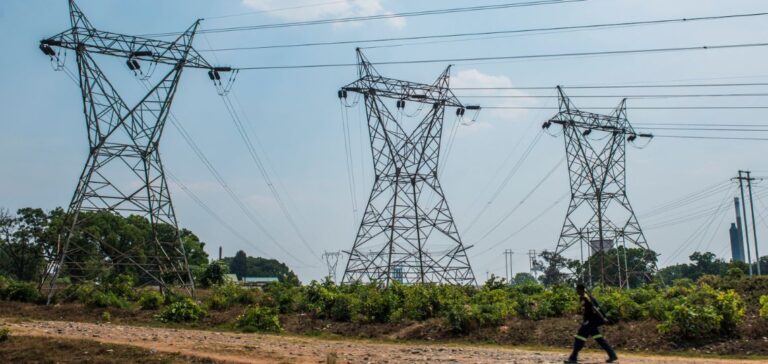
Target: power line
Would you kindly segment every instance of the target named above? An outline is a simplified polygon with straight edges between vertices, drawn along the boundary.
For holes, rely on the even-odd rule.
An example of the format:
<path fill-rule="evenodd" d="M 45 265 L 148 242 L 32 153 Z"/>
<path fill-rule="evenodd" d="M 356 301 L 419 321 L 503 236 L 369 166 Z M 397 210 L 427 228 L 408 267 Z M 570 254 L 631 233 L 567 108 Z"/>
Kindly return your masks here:
<path fill-rule="evenodd" d="M 614 85 L 574 85 L 568 86 L 564 85 L 560 86 L 565 89 L 622 89 L 645 88 L 678 88 L 721 87 L 745 87 L 768 86 L 768 83 L 762 82 L 756 82 L 752 83 L 709 83 L 687 84 L 636 84 Z M 521 86 L 519 87 L 452 87 L 453 90 L 552 90 L 556 86 Z"/>
<path fill-rule="evenodd" d="M 346 3 L 353 0 L 341 0 L 339 1 L 334 1 L 321 3 L 317 3 L 297 6 L 288 7 L 273 9 L 252 11 L 248 12 L 217 16 L 207 17 L 204 20 L 221 19 L 228 18 L 245 16 L 257 14 L 272 13 L 303 9 L 316 7 L 320 7 L 330 5 L 342 3 Z"/>
<path fill-rule="evenodd" d="M 684 51 L 696 51 L 717 50 L 741 48 L 751 48 L 768 46 L 768 43 L 742 43 L 738 44 L 727 44 L 723 45 L 680 47 L 618 50 L 561 53 L 538 54 L 526 55 L 496 56 L 457 58 L 429 59 L 396 61 L 386 61 L 374 63 L 372 65 L 403 65 L 412 64 L 445 63 L 517 60 L 592 56 L 602 56 L 636 54 L 681 52 Z M 357 63 L 329 63 L 325 64 L 283 65 L 241 67 L 237 70 L 266 70 L 299 69 L 334 68 L 343 67 L 357 67 Z"/>
<path fill-rule="evenodd" d="M 660 135 L 654 134 L 654 138 L 666 138 L 689 139 L 698 139 L 721 140 L 745 140 L 756 141 L 768 141 L 768 138 L 750 137 L 730 137 L 708 136 L 702 136 L 680 135 Z"/>
<path fill-rule="evenodd" d="M 498 10 L 512 8 L 583 2 L 587 0 L 536 0 L 532 1 L 499 4 L 451 8 L 416 11 L 365 16 L 358 16 L 339 18 L 311 20 L 292 22 L 230 27 L 202 29 L 197 31 L 201 34 L 259 30 L 328 24 L 355 22 L 386 19 L 416 17 L 420 16 L 437 15 L 494 10 Z M 158 37 L 175 36 L 181 34 L 180 32 L 168 32 L 164 33 L 145 34 L 141 36 L 152 37 Z"/>
<path fill-rule="evenodd" d="M 639 95 L 569 95 L 571 99 L 576 98 L 616 98 L 618 97 L 630 99 L 647 99 L 652 98 L 656 99 L 667 98 L 694 98 L 717 97 L 759 97 L 768 96 L 768 93 L 733 93 L 729 94 L 661 94 L 653 95 L 654 94 Z M 554 99 L 558 97 L 557 95 L 464 95 L 458 94 L 455 96 L 462 98 L 518 98 L 522 99 L 535 98 Z"/>
<path fill-rule="evenodd" d="M 640 106 L 638 107 L 631 107 L 630 110 L 725 110 L 748 109 L 768 109 L 768 106 L 650 106 L 648 107 Z M 482 109 L 497 109 L 520 110 L 560 110 L 556 107 L 518 106 L 483 106 Z M 599 110 L 615 110 L 617 107 L 596 107 L 586 106 L 582 109 Z"/>
<path fill-rule="evenodd" d="M 493 31 L 414 36 L 402 37 L 375 38 L 371 39 L 316 42 L 253 46 L 223 48 L 200 50 L 202 52 L 223 51 L 259 50 L 270 49 L 326 46 L 353 44 L 378 43 L 400 41 L 439 39 L 508 34 L 522 34 L 546 32 L 556 32 L 586 30 L 591 29 L 608 29 L 618 27 L 623 27 L 649 25 L 656 25 L 670 23 L 689 23 L 699 21 L 717 20 L 763 16 L 768 15 L 768 13 L 748 13 L 746 14 L 734 14 L 730 15 L 684 18 L 678 18 L 654 20 L 608 23 L 553 27 L 520 29 Z M 429 42 L 422 42 L 418 44 L 424 44 Z M 388 46 L 400 46 L 398 45 L 385 45 Z M 474 38 L 473 40 L 484 38 Z"/>

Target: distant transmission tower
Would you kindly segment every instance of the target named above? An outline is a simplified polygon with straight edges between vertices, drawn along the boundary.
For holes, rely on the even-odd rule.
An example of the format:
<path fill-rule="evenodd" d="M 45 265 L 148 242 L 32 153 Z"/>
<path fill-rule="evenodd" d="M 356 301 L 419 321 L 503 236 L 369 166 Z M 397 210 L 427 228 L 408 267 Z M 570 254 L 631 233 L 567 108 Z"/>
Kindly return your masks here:
<path fill-rule="evenodd" d="M 74 1 L 68 1 L 72 28 L 40 42 L 40 48 L 60 69 L 69 72 L 64 66 L 62 52 L 75 51 L 89 143 L 89 155 L 68 208 L 67 218 L 55 257 L 51 257 L 43 284 L 49 283 L 49 301 L 54 292 L 57 277 L 64 272 L 75 280 L 93 278 L 95 273 L 109 267 L 131 267 L 140 272 L 142 281 L 157 284 L 164 288 L 170 283 L 183 285 L 191 294 L 194 289 L 158 149 L 161 136 L 182 71 L 187 67 L 209 69 L 209 76 L 216 84 L 220 77 L 219 73 L 230 69 L 213 67 L 192 48 L 192 41 L 199 24 L 199 20 L 171 42 L 114 33 L 95 29 Z M 158 83 L 149 86 L 149 92 L 135 105 L 128 105 L 108 79 L 96 59 L 97 54 L 125 59 L 128 69 L 146 81 L 158 65 L 166 66 Z M 142 216 L 151 223 L 152 237 L 139 237 L 131 242 L 118 241 L 108 236 L 98 236 L 80 228 L 96 210 Z M 84 261 L 95 251 L 98 261 Z M 142 63 L 150 65 L 142 71 Z"/>
<path fill-rule="evenodd" d="M 322 257 L 325 262 L 327 266 L 328 272 L 328 276 L 335 282 L 337 282 L 337 268 L 338 264 L 341 254 L 342 253 L 338 251 L 332 252 L 325 251 L 322 255 Z"/>
<path fill-rule="evenodd" d="M 468 258 L 438 179 L 438 166 L 445 107 L 455 107 L 457 116 L 462 116 L 467 109 L 479 110 L 479 106 L 465 107 L 453 94 L 449 88 L 449 66 L 432 85 L 398 80 L 381 76 L 358 48 L 358 80 L 342 88 L 338 97 L 346 99 L 348 92 L 362 94 L 365 104 L 375 175 L 374 184 L 354 244 L 351 250 L 342 282 L 368 281 L 388 285 L 395 281 L 406 283 L 430 283 L 473 284 L 475 280 Z M 423 107 L 426 114 L 413 130 L 405 130 L 392 107 L 403 110 L 406 102 L 414 102 Z M 439 254 L 427 254 L 429 248 L 437 245 L 451 247 Z M 396 100 L 395 105 L 387 105 L 389 99 Z M 369 256 L 368 251 L 376 252 Z"/>
<path fill-rule="evenodd" d="M 650 272 L 644 267 L 634 267 L 627 261 L 627 248 L 640 248 L 646 259 L 651 252 L 627 196 L 625 174 L 626 142 L 632 142 L 639 137 L 652 138 L 651 134 L 637 134 L 626 117 L 626 99 L 622 101 L 610 116 L 581 111 L 576 108 L 559 86 L 559 112 L 542 126 L 548 129 L 552 123 L 562 125 L 569 171 L 571 199 L 555 253 L 562 256 L 570 249 L 577 249 L 582 264 L 588 259 L 589 263 L 582 274 L 587 283 L 593 284 L 595 276 L 601 285 L 628 287 L 630 277 L 647 277 Z M 615 258 L 607 259 L 608 252 L 615 252 Z"/>

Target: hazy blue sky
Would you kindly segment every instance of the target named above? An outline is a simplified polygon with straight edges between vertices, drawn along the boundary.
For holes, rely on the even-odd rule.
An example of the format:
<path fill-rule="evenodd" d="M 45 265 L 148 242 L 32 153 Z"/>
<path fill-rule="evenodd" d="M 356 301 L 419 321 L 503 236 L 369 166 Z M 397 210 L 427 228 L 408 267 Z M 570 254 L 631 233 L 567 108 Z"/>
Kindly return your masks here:
<path fill-rule="evenodd" d="M 39 40 L 68 28 L 67 1 L 0 1 L 0 101 L 0 206 L 12 209 L 28 206 L 50 208 L 67 205 L 88 152 L 79 89 L 64 73 L 52 71 L 48 58 L 37 49 Z M 358 222 L 354 218 L 348 184 L 341 113 L 335 90 L 356 78 L 355 68 L 241 72 L 231 96 L 242 102 L 252 136 L 256 137 L 280 193 L 289 200 L 291 212 L 315 251 L 351 249 Z M 563 139 L 544 135 L 515 176 L 472 229 L 466 229 L 553 110 L 485 110 L 474 125 L 460 125 L 441 180 L 465 244 L 474 246 L 469 253 L 477 278 L 484 279 L 487 272 L 503 275 L 503 249 L 515 250 L 514 271 L 527 271 L 527 250 L 554 249 L 567 205 L 568 177 L 563 164 L 499 228 L 482 240 L 484 233 L 516 205 L 564 155 Z M 693 249 L 706 249 L 729 258 L 727 229 L 732 219 L 732 209 L 713 215 L 706 212 L 734 195 L 730 188 L 685 208 L 661 213 L 653 208 L 682 196 L 725 181 L 741 169 L 751 169 L 764 176 L 766 141 L 691 140 L 656 138 L 644 149 L 628 148 L 628 191 L 651 247 L 662 254 L 661 263 L 686 261 Z M 269 243 L 223 191 L 173 127 L 168 125 L 161 148 L 166 168 L 253 244 L 286 263 L 305 281 L 325 275 L 325 266 L 303 246 L 284 218 L 204 71 L 186 70 L 172 110 L 243 202 L 255 211 L 283 246 L 308 264 L 299 264 Z M 579 3 L 344 24 L 211 34 L 195 39 L 197 49 L 245 46 L 453 33 L 760 12 L 768 10 L 766 2 L 757 0 L 591 0 Z M 597 84 L 699 82 L 768 82 L 768 49 L 756 48 L 500 62 L 458 63 L 453 70 L 452 84 L 463 86 L 541 86 Z M 115 1 L 80 0 L 79 5 L 96 27 L 130 35 L 185 30 L 196 18 L 207 18 L 201 29 L 499 3 L 506 1 L 441 1 L 351 0 L 322 6 L 228 17 L 219 16 L 330 2 L 321 0 Z M 493 56 L 766 42 L 766 17 L 744 19 L 547 34 L 365 50 L 372 61 Z M 718 123 L 751 124 L 764 122 L 764 110 L 632 110 L 644 106 L 765 106 L 765 97 L 742 98 L 658 99 L 628 100 L 629 118 L 634 123 Z M 354 43 L 340 46 L 204 53 L 212 62 L 233 67 L 355 62 Z M 171 189 L 180 225 L 198 233 L 213 256 L 221 244 L 227 256 L 241 248 L 256 256 L 255 248 L 234 236 L 198 207 L 177 185 Z M 361 107 L 349 110 L 357 198 L 361 212 L 372 183 L 370 155 Z M 758 87 L 720 89 L 573 91 L 573 95 L 608 94 L 617 96 L 605 99 L 573 99 L 581 108 L 615 106 L 623 93 L 676 93 L 765 92 Z M 429 83 L 446 67 L 442 64 L 380 66 L 381 74 Z M 121 60 L 103 59 L 118 86 L 129 94 L 140 89 Z M 554 99 L 482 99 L 484 105 L 557 106 Z M 517 90 L 493 93 L 555 95 L 554 89 L 541 91 Z M 508 239 L 534 216 L 555 204 L 543 217 Z M 760 217 L 757 232 L 765 237 L 768 227 Z M 454 117 L 447 117 L 445 138 L 454 125 Z M 690 131 L 654 131 L 659 134 L 694 134 Z M 699 210 L 703 217 L 687 221 L 683 219 Z M 761 217 L 768 205 L 756 202 Z M 76 68 L 70 52 L 67 67 Z M 768 244 L 762 243 L 763 254 L 768 253 Z M 764 134 L 743 132 L 740 136 Z"/>

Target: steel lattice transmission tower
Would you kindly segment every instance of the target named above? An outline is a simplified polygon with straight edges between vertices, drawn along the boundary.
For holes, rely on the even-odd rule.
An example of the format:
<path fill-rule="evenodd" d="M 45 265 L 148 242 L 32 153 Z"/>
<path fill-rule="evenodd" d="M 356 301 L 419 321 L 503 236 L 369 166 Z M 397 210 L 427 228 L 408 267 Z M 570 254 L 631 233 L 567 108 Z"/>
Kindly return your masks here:
<path fill-rule="evenodd" d="M 328 277 L 337 283 L 337 268 L 339 260 L 341 256 L 341 251 L 334 251 L 330 252 L 326 251 L 322 255 L 323 260 L 326 264 L 328 271 Z"/>
<path fill-rule="evenodd" d="M 346 98 L 348 92 L 362 94 L 365 104 L 375 177 L 373 188 L 348 260 L 342 282 L 368 281 L 388 285 L 395 281 L 406 283 L 430 283 L 473 284 L 475 280 L 468 258 L 438 179 L 438 166 L 445 107 L 457 108 L 457 115 L 461 116 L 467 108 L 479 110 L 479 106 L 465 107 L 449 89 L 449 66 L 433 84 L 420 84 L 381 76 L 358 48 L 358 80 L 342 88 L 339 92 L 340 98 Z M 406 131 L 390 107 L 404 108 L 406 102 L 421 103 L 428 111 L 412 131 Z M 451 247 L 440 254 L 429 254 L 430 247 L 447 246 Z M 388 100 L 396 100 L 395 105 L 388 105 Z M 428 191 L 434 192 L 434 198 L 430 198 Z"/>
<path fill-rule="evenodd" d="M 40 49 L 54 60 L 67 50 L 75 51 L 89 144 L 89 154 L 68 209 L 64 230 L 61 235 L 58 250 L 50 261 L 43 284 L 48 282 L 50 289 L 49 297 L 53 294 L 57 276 L 63 272 L 76 279 L 88 278 L 92 272 L 106 267 L 131 266 L 143 275 L 144 280 L 158 284 L 164 288 L 170 283 L 183 285 L 190 293 L 194 289 L 158 149 L 163 130 L 183 70 L 190 67 L 209 70 L 209 77 L 215 82 L 219 77 L 218 72 L 229 69 L 213 67 L 192 48 L 192 41 L 199 24 L 199 20 L 173 41 L 163 41 L 97 30 L 89 21 L 73 0 L 69 4 L 71 28 L 54 36 L 41 41 Z M 99 54 L 125 59 L 129 70 L 140 74 L 142 62 L 158 70 L 166 68 L 159 81 L 148 86 L 149 90 L 136 105 L 128 105 L 103 72 L 97 59 Z M 151 224 L 152 236 L 129 242 L 116 241 L 108 236 L 96 236 L 80 228 L 96 210 L 143 216 Z M 89 249 L 96 249 L 100 254 L 98 263 L 81 259 Z"/>
<path fill-rule="evenodd" d="M 593 284 L 596 277 L 600 284 L 622 287 L 628 287 L 630 277 L 647 277 L 650 272 L 647 266 L 639 266 L 630 263 L 627 257 L 627 248 L 640 248 L 645 256 L 652 253 L 628 199 L 626 191 L 626 144 L 640 137 L 653 138 L 651 134 L 637 134 L 626 116 L 626 98 L 609 116 L 578 110 L 559 86 L 559 112 L 545 123 L 543 128 L 549 128 L 553 123 L 561 126 L 564 137 L 570 183 L 571 198 L 555 253 L 562 256 L 576 248 L 582 265 L 587 259 L 589 263 L 578 275 L 588 283 Z M 615 257 L 607 258 L 609 252 L 615 252 Z"/>

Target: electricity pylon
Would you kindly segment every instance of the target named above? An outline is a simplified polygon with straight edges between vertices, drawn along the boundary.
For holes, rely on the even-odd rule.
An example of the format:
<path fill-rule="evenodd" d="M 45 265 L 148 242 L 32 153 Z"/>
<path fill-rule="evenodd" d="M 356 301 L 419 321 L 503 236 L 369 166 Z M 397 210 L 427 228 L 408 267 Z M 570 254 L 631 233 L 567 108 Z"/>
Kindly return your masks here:
<path fill-rule="evenodd" d="M 629 122 L 626 113 L 626 98 L 609 116 L 586 112 L 577 109 L 559 86 L 559 112 L 542 126 L 548 128 L 554 123 L 562 126 L 569 173 L 571 198 L 555 253 L 562 256 L 570 249 L 577 248 L 582 266 L 586 259 L 589 263 L 580 274 L 587 283 L 594 284 L 593 277 L 597 276 L 600 284 L 622 287 L 628 287 L 630 277 L 646 279 L 650 272 L 647 266 L 638 266 L 634 263 L 630 264 L 627 254 L 627 248 L 639 248 L 643 253 L 643 260 L 655 261 L 647 242 L 628 199 L 626 191 L 626 143 L 635 141 L 638 137 L 653 138 L 651 134 L 637 134 Z M 615 252 L 616 258 L 606 259 L 609 252 Z M 594 266 L 600 272 L 592 272 Z"/>
<path fill-rule="evenodd" d="M 465 107 L 455 96 L 449 88 L 450 65 L 433 84 L 420 84 L 381 76 L 358 48 L 358 80 L 339 90 L 339 98 L 346 98 L 348 92 L 362 94 L 365 104 L 375 177 L 371 194 L 349 257 L 342 282 L 349 283 L 360 281 L 375 282 L 386 286 L 395 281 L 406 283 L 430 283 L 473 284 L 475 280 L 464 245 L 461 240 L 438 179 L 438 166 L 445 107 L 454 107 L 459 117 L 468 109 L 479 110 L 479 106 Z M 386 101 L 395 99 L 398 110 L 404 108 L 406 102 L 420 103 L 429 109 L 424 117 L 412 131 L 406 131 Z M 426 254 L 435 245 L 451 247 L 440 254 Z M 436 199 L 430 197 L 428 191 L 434 192 Z"/>
<path fill-rule="evenodd" d="M 69 0 L 71 28 L 40 42 L 40 49 L 55 61 L 67 50 L 75 51 L 89 144 L 89 155 L 68 208 L 67 217 L 55 256 L 50 258 L 43 283 L 49 285 L 49 302 L 54 292 L 57 277 L 64 272 L 75 280 L 92 278 L 94 273 L 107 267 L 130 266 L 141 272 L 143 281 L 157 284 L 165 290 L 170 283 L 182 285 L 191 294 L 194 289 L 159 153 L 159 143 L 182 72 L 186 67 L 208 69 L 210 78 L 216 82 L 228 68 L 214 67 L 192 48 L 192 41 L 199 24 L 199 20 L 171 42 L 96 30 L 74 1 Z M 143 62 L 154 70 L 159 65 L 168 69 L 135 106 L 130 106 L 109 81 L 96 59 L 97 54 L 125 59 L 128 69 L 140 75 Z M 137 237 L 135 241 L 125 242 L 106 236 L 99 236 L 79 228 L 97 211 L 138 215 L 146 218 L 151 225 L 152 237 Z M 98 260 L 83 261 L 95 248 Z"/>
<path fill-rule="evenodd" d="M 337 269 L 338 263 L 342 252 L 337 251 L 331 252 L 326 251 L 321 255 L 326 264 L 328 271 L 328 276 L 335 282 L 337 282 Z"/>

